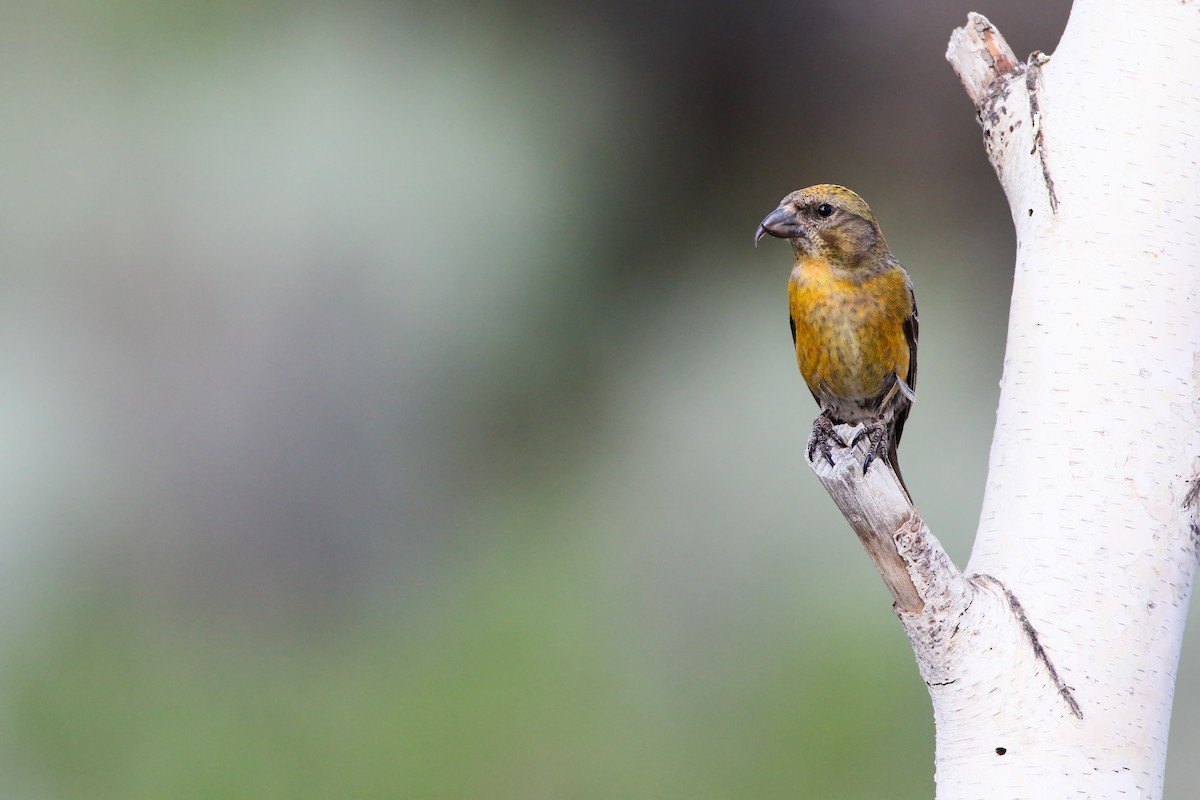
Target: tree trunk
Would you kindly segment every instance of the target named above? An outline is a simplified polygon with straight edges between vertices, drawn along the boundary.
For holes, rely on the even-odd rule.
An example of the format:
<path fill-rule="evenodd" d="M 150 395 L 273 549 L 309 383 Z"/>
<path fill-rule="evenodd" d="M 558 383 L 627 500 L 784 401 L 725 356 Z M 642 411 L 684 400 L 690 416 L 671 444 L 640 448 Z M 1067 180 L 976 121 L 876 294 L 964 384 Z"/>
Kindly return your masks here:
<path fill-rule="evenodd" d="M 844 451 L 833 468 L 819 462 L 813 467 L 869 548 L 887 579 L 932 698 L 937 732 L 936 780 L 938 800 L 993 798 L 1158 798 L 1162 795 L 1168 728 L 1177 663 L 1200 542 L 1200 179 L 1200 7 L 1195 0 L 1077 0 L 1057 52 L 1020 63 L 987 20 L 975 14 L 952 36 L 948 55 L 978 110 L 988 153 L 1009 200 L 1017 234 L 1017 261 L 1003 381 L 980 525 L 968 568 L 959 574 L 882 465 L 861 476 L 861 451 Z"/>

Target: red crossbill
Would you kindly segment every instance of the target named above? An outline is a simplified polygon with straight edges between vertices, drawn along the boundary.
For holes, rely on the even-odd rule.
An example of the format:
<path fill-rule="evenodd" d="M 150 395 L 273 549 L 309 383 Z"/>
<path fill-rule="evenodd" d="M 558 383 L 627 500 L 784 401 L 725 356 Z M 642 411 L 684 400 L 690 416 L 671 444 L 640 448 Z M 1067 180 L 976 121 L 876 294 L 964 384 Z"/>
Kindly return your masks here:
<path fill-rule="evenodd" d="M 870 445 L 863 465 L 864 474 L 876 456 L 887 460 L 904 486 L 897 458 L 897 449 L 914 396 L 917 368 L 918 315 L 911 280 L 900 262 L 891 254 L 869 206 L 854 192 L 842 186 L 821 184 L 791 193 L 757 227 L 755 245 L 765 234 L 789 240 L 796 255 L 788 286 L 791 330 L 800 372 L 820 407 L 807 454 L 811 461 L 817 449 L 832 466 L 831 441 L 846 448 L 867 437 Z M 835 434 L 834 424 L 861 424 L 865 425 L 848 445 Z"/>

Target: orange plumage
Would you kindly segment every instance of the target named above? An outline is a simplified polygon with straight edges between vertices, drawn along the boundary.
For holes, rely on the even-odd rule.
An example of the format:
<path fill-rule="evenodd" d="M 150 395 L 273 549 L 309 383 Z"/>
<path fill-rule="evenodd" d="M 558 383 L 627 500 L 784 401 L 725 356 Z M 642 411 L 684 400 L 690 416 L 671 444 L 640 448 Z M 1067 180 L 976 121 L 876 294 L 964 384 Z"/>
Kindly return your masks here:
<path fill-rule="evenodd" d="M 843 187 L 825 184 L 791 193 L 758 227 L 756 242 L 766 234 L 790 240 L 796 256 L 788 287 L 791 326 L 799 369 L 822 412 L 815 424 L 809 456 L 818 448 L 831 464 L 830 441 L 845 445 L 833 432 L 833 424 L 866 424 L 859 436 L 868 436 L 871 442 L 863 471 L 880 455 L 892 465 L 903 486 L 896 451 L 914 395 L 917 357 L 917 311 L 909 275 L 889 251 L 872 212 L 857 194 Z"/>

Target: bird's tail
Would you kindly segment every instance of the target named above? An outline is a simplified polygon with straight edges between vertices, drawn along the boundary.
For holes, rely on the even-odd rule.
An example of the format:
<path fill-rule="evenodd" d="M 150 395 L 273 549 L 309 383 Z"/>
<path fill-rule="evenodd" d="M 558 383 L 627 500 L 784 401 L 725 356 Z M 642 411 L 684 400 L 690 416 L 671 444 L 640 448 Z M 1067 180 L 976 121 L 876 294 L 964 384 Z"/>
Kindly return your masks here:
<path fill-rule="evenodd" d="M 911 406 L 911 400 L 906 397 L 898 405 L 888 427 L 888 462 L 891 466 L 903 490 L 911 503 L 912 498 L 903 478 L 898 459 L 898 446 L 901 439 Z"/>
<path fill-rule="evenodd" d="M 888 442 L 888 449 L 887 460 L 911 504 L 912 501 L 911 494 L 907 488 L 906 484 L 903 478 L 898 459 L 898 436 L 890 435 Z"/>

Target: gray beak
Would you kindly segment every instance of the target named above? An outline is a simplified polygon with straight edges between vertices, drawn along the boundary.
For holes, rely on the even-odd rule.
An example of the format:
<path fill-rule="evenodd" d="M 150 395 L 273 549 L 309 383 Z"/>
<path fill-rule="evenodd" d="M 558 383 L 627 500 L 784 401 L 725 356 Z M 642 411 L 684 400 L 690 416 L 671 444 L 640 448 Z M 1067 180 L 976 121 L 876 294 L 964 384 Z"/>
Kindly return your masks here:
<path fill-rule="evenodd" d="M 767 234 L 777 238 L 791 239 L 804 234 L 803 228 L 794 210 L 787 207 L 781 206 L 770 213 L 759 225 L 755 233 L 754 242 L 756 248 L 759 241 Z"/>

